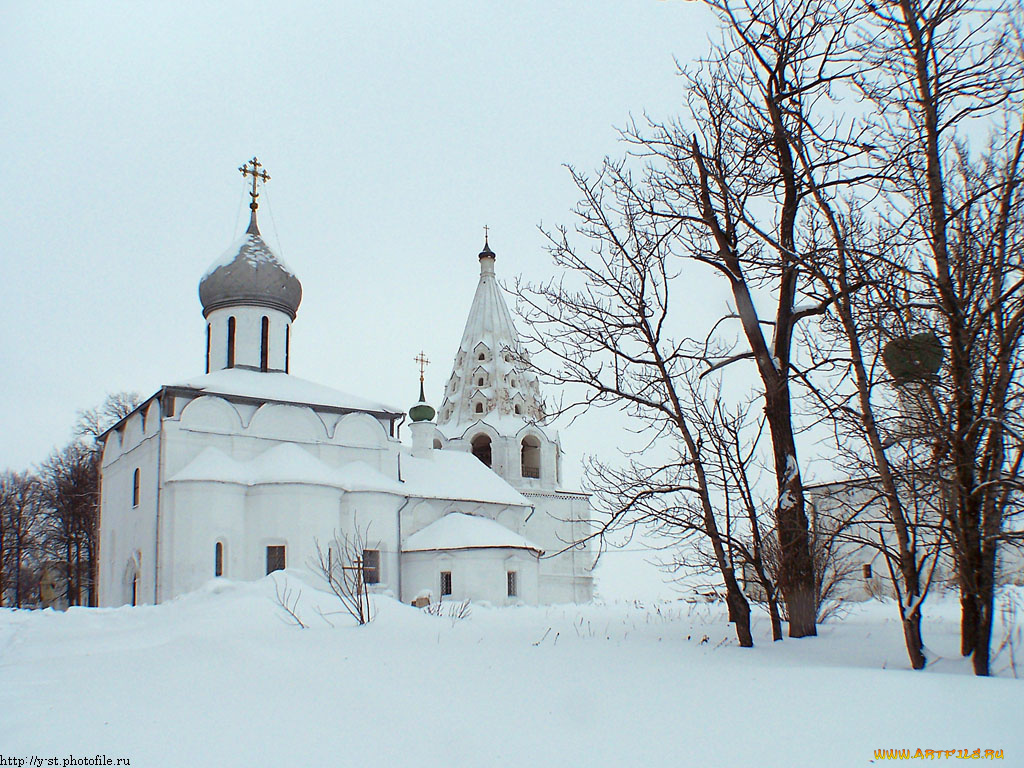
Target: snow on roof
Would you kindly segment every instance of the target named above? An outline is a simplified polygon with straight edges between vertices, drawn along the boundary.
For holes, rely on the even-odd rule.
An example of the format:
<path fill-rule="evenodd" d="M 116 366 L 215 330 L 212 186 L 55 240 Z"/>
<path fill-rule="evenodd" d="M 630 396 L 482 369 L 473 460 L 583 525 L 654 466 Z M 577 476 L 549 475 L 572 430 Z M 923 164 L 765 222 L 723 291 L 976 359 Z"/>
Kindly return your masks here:
<path fill-rule="evenodd" d="M 407 496 L 409 491 L 401 483 L 386 476 L 365 462 L 359 461 L 352 461 L 334 471 L 345 489 L 351 491 L 372 491 Z"/>
<path fill-rule="evenodd" d="M 456 512 L 452 512 L 427 526 L 408 537 L 402 547 L 403 552 L 485 548 L 505 548 L 528 549 L 542 554 L 542 549 L 522 536 L 492 520 L 477 516 Z"/>
<path fill-rule="evenodd" d="M 257 456 L 247 463 L 254 484 L 287 483 L 299 483 L 312 485 L 343 486 L 337 471 L 297 445 L 288 443 L 282 443 Z"/>
<path fill-rule="evenodd" d="M 329 465 L 299 446 L 291 443 L 281 443 L 250 460 L 238 461 L 217 448 L 207 447 L 180 471 L 169 478 L 169 482 L 205 481 L 229 483 L 248 486 L 292 483 L 335 487 L 348 491 L 379 492 L 402 496 L 488 503 L 518 506 L 530 506 L 530 502 L 470 454 L 456 451 L 434 451 L 434 459 L 416 459 L 406 454 L 402 455 L 402 482 L 388 477 L 364 462 L 354 461 L 339 467 Z"/>
<path fill-rule="evenodd" d="M 168 482 L 199 481 L 223 482 L 251 486 L 255 485 L 293 483 L 336 487 L 351 491 L 380 491 L 406 495 L 401 486 L 362 462 L 355 462 L 340 469 L 333 468 L 297 445 L 282 443 L 247 461 L 236 461 L 217 448 L 207 447 L 183 469 L 170 478 Z"/>
<path fill-rule="evenodd" d="M 232 368 L 213 372 L 171 385 L 199 390 L 209 394 L 230 396 L 234 395 L 262 400 L 324 406 L 358 411 L 385 412 L 398 415 L 405 411 L 381 403 L 375 402 L 281 372 L 264 372 L 238 368 Z"/>
<path fill-rule="evenodd" d="M 204 280 L 222 267 L 230 265 L 240 256 L 254 265 L 261 263 L 275 262 L 288 273 L 294 275 L 295 273 L 263 240 L 261 236 L 247 231 L 233 242 L 223 253 L 220 257 L 213 261 L 203 276 Z M 244 248 L 251 244 L 257 245 L 257 247 Z"/>
<path fill-rule="evenodd" d="M 168 482 L 181 481 L 213 481 L 249 485 L 250 479 L 244 464 L 231 458 L 221 451 L 211 446 L 202 451 L 180 471 L 168 479 Z"/>
<path fill-rule="evenodd" d="M 403 479 L 407 495 L 428 498 L 477 501 L 510 505 L 529 506 L 530 502 L 504 480 L 470 453 L 456 450 L 433 450 L 430 458 L 420 459 L 403 452 L 401 462 Z"/>

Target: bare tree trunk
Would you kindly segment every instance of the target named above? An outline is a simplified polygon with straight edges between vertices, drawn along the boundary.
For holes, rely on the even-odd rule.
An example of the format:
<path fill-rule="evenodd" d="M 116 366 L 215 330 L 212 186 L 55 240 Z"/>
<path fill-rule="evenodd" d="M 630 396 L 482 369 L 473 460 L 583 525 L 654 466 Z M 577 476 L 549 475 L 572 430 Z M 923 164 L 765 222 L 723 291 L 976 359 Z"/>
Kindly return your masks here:
<path fill-rule="evenodd" d="M 73 549 L 72 537 L 67 535 L 65 545 L 65 559 L 64 566 L 66 581 L 65 592 L 68 606 L 78 605 L 74 598 L 75 594 L 74 562 L 72 549 Z"/>
<path fill-rule="evenodd" d="M 694 136 L 691 145 L 691 156 L 698 168 L 700 213 L 717 246 L 717 255 L 728 275 L 739 319 L 764 386 L 765 410 L 771 437 L 778 496 L 776 516 L 780 553 L 779 586 L 788 607 L 790 637 L 816 636 L 816 608 L 813 559 L 811 554 L 802 483 L 794 438 L 788 379 L 789 345 L 780 338 L 791 334 L 792 294 L 796 269 L 783 266 L 782 295 L 779 299 L 779 315 L 776 322 L 776 344 L 774 353 L 765 342 L 759 318 L 734 246 L 735 235 L 721 223 L 712 203 L 710 174 L 705 158 Z"/>

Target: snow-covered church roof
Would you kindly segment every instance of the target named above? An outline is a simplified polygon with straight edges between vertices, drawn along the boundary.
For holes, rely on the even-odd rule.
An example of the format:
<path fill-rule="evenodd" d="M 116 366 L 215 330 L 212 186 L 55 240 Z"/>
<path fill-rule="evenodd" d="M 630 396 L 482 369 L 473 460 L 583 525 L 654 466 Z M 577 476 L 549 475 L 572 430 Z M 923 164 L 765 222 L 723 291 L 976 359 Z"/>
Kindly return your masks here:
<path fill-rule="evenodd" d="M 228 368 L 192 378 L 171 386 L 195 390 L 205 394 L 242 397 L 268 402 L 276 402 L 380 413 L 399 415 L 403 413 L 401 409 L 344 392 L 279 371 L 258 371 L 240 368 Z"/>
<path fill-rule="evenodd" d="M 429 498 L 476 501 L 518 506 L 530 506 L 530 502 L 498 475 L 467 451 L 435 449 L 431 451 L 431 458 L 417 458 L 403 452 L 401 462 L 403 479 L 407 494 Z"/>
<path fill-rule="evenodd" d="M 543 552 L 541 548 L 524 537 L 492 520 L 478 516 L 455 512 L 451 512 L 408 537 L 401 547 L 404 552 L 491 548 L 510 548 L 531 550 L 539 554 Z"/>

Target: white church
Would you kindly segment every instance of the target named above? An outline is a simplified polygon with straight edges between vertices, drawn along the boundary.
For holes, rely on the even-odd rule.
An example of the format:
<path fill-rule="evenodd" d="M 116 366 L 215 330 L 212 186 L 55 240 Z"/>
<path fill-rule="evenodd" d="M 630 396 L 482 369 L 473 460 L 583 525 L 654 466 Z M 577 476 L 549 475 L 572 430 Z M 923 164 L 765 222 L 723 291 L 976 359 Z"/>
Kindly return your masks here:
<path fill-rule="evenodd" d="M 361 537 L 364 580 L 371 591 L 390 594 L 401 600 L 485 600 L 497 605 L 590 601 L 594 555 L 585 543 L 589 532 L 590 507 L 587 495 L 560 487 L 562 454 L 557 434 L 545 427 L 538 379 L 524 364 L 524 353 L 495 272 L 495 255 L 486 242 L 479 256 L 480 278 L 437 419 L 422 394 L 407 416 L 403 411 L 293 376 L 290 370 L 290 336 L 302 296 L 300 282 L 263 241 L 257 223 L 257 180 L 268 180 L 255 157 L 240 170 L 252 180 L 249 230 L 202 277 L 198 292 L 205 319 L 206 373 L 161 388 L 105 434 L 101 474 L 99 602 L 102 606 L 166 602 L 217 577 L 250 581 L 285 567 L 310 567 L 318 553 L 343 537 Z M 406 418 L 412 445 L 399 439 Z"/>

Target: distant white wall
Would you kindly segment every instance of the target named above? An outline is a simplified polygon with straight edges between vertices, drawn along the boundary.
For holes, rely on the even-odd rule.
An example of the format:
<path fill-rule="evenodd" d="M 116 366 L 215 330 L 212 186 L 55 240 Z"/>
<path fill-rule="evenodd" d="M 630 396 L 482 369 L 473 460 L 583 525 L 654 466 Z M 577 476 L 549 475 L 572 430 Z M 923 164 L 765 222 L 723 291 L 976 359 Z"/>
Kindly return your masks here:
<path fill-rule="evenodd" d="M 409 602 L 421 593 L 430 591 L 432 603 L 440 600 L 458 602 L 466 599 L 489 602 L 495 605 L 538 604 L 538 558 L 527 550 L 508 548 L 475 549 L 420 552 L 408 552 L 403 554 L 403 601 Z M 451 572 L 452 594 L 442 598 L 441 593 L 441 572 Z M 510 598 L 507 587 L 509 571 L 515 571 L 518 595 Z"/>

